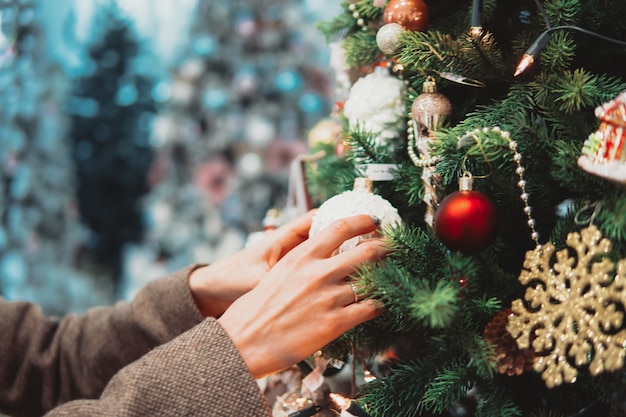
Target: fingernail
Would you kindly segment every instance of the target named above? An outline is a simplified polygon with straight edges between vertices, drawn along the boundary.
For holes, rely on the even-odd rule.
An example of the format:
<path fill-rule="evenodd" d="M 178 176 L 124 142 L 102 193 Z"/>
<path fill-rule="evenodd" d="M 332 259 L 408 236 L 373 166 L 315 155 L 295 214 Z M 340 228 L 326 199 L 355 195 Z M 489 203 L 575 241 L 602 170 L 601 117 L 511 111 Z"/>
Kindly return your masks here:
<path fill-rule="evenodd" d="M 371 218 L 375 225 L 378 226 L 379 226 L 381 222 L 379 218 L 377 216 L 373 215 L 371 215 Z"/>

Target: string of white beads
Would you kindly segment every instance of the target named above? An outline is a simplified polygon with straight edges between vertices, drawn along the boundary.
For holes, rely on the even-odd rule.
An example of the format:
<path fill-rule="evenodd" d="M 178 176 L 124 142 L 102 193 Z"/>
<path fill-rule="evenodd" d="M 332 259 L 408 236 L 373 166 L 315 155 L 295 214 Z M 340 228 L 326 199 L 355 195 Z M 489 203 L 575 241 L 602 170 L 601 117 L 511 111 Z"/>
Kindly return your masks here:
<path fill-rule="evenodd" d="M 368 30 L 367 23 L 360 15 L 360 14 L 356 8 L 356 4 L 352 3 L 348 6 L 349 11 L 351 12 L 353 17 L 356 21 L 357 25 L 363 30 Z"/>
<path fill-rule="evenodd" d="M 415 166 L 420 167 L 426 167 L 430 166 L 435 165 L 438 159 L 436 156 L 425 157 L 423 154 L 418 156 L 415 150 L 415 142 L 416 138 L 415 133 L 415 123 L 412 119 L 411 113 L 408 114 L 407 133 L 408 144 L 407 148 L 408 154 L 411 160 Z"/>
<path fill-rule="evenodd" d="M 536 229 L 536 222 L 532 214 L 532 208 L 529 203 L 530 196 L 526 188 L 527 183 L 524 176 L 526 170 L 521 163 L 522 157 L 518 150 L 518 146 L 517 142 L 511 139 L 510 132 L 503 130 L 498 126 L 490 128 L 486 127 L 482 129 L 483 133 L 495 132 L 508 141 L 509 145 L 509 149 L 513 152 L 513 162 L 517 165 L 515 172 L 519 178 L 517 185 L 521 192 L 520 197 L 524 205 L 523 211 L 527 217 L 527 224 L 531 231 L 531 238 L 535 243 L 537 248 L 541 247 L 539 240 L 540 236 Z M 470 133 L 470 135 L 478 135 L 481 131 L 477 129 Z"/>

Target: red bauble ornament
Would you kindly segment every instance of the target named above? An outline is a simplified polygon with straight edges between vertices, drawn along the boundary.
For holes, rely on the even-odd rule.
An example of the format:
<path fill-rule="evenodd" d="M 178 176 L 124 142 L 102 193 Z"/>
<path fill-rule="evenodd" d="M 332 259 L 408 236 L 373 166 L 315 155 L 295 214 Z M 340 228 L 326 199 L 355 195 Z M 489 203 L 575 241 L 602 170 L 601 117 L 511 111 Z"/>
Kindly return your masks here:
<path fill-rule="evenodd" d="M 385 24 L 396 23 L 411 31 L 421 31 L 425 29 L 428 23 L 428 11 L 427 6 L 423 0 L 390 0 L 384 10 L 384 20 Z"/>
<path fill-rule="evenodd" d="M 497 215 L 495 206 L 487 196 L 480 192 L 471 189 L 471 177 L 463 177 L 460 182 L 460 190 L 449 195 L 440 204 L 435 214 L 434 226 L 437 236 L 450 250 L 457 251 L 467 255 L 481 251 L 491 244 L 495 237 L 497 229 Z"/>

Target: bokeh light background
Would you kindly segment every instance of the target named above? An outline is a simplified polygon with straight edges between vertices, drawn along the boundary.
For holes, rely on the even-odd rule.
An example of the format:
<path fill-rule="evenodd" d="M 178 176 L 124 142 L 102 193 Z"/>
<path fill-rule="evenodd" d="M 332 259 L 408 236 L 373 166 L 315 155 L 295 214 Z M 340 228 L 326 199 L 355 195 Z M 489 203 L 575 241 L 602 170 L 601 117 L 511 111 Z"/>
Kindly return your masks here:
<path fill-rule="evenodd" d="M 241 249 L 252 234 L 263 229 L 263 219 L 270 208 L 284 207 L 289 185 L 289 165 L 296 156 L 307 151 L 307 132 L 330 112 L 334 90 L 328 68 L 329 50 L 314 24 L 338 14 L 338 2 L 322 0 L 266 0 L 222 2 L 203 0 L 0 0 L 0 292 L 4 298 L 37 301 L 48 314 L 63 314 L 131 297 L 148 281 L 193 262 L 210 262 Z"/>

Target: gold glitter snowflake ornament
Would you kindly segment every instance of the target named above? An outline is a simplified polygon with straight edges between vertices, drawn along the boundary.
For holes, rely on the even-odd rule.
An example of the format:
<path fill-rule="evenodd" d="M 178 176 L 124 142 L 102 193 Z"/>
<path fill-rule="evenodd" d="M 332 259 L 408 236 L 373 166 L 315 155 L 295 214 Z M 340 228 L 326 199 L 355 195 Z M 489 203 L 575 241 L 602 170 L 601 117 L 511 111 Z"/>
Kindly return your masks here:
<path fill-rule="evenodd" d="M 528 252 L 519 279 L 522 284 L 528 286 L 523 300 L 519 299 L 512 303 L 512 313 L 508 320 L 507 330 L 515 338 L 520 349 L 531 347 L 537 355 L 533 368 L 540 373 L 548 388 L 576 381 L 579 367 L 588 367 L 591 375 L 618 370 L 623 367 L 626 343 L 626 332 L 624 316 L 626 301 L 626 259 L 620 260 L 616 265 L 605 256 L 611 252 L 611 242 L 593 225 L 577 233 L 569 233 L 566 242 L 568 248 L 556 252 L 553 244 L 549 243 Z"/>

